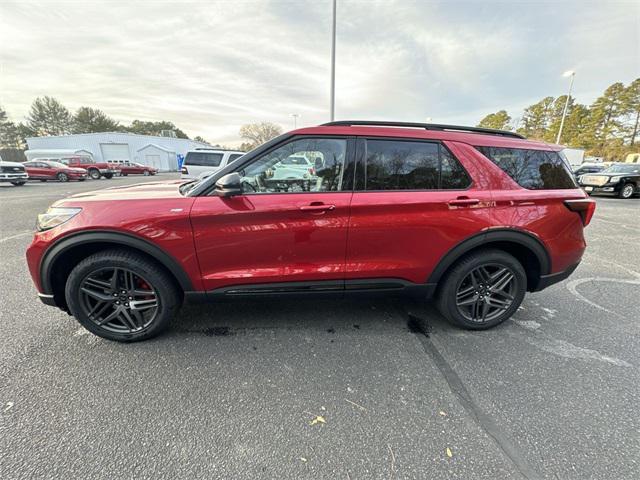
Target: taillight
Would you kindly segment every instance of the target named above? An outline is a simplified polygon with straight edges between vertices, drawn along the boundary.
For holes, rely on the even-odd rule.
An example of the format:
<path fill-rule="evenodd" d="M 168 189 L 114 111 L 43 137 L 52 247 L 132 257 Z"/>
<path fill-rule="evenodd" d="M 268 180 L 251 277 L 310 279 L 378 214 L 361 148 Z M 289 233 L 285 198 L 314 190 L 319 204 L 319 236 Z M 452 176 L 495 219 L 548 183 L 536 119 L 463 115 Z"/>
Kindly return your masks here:
<path fill-rule="evenodd" d="M 312 168 L 309 168 L 309 174 L 313 176 L 314 174 L 315 176 L 315 170 L 312 166 Z"/>
<path fill-rule="evenodd" d="M 578 199 L 574 200 L 565 200 L 564 203 L 567 208 L 571 211 L 575 212 L 579 214 L 582 220 L 584 226 L 587 226 L 590 222 L 592 218 L 595 211 L 596 205 L 596 201 L 589 199 Z"/>
<path fill-rule="evenodd" d="M 182 166 L 181 171 L 182 174 L 187 174 L 189 173 L 187 168 L 186 166 Z"/>

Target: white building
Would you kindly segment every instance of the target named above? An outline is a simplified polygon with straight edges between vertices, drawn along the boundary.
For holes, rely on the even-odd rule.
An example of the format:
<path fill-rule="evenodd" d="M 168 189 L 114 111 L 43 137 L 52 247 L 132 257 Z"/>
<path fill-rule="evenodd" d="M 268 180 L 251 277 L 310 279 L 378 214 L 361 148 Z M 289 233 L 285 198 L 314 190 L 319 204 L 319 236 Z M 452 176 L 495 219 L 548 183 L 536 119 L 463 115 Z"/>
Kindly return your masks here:
<path fill-rule="evenodd" d="M 203 143 L 191 140 L 170 137 L 152 136 L 118 132 L 107 132 L 103 133 L 78 134 L 58 136 L 30 137 L 26 139 L 29 150 L 45 150 L 58 149 L 89 152 L 96 161 L 127 160 L 153 166 L 162 171 L 174 171 L 178 169 L 178 156 L 184 156 L 188 150 L 209 146 Z"/>

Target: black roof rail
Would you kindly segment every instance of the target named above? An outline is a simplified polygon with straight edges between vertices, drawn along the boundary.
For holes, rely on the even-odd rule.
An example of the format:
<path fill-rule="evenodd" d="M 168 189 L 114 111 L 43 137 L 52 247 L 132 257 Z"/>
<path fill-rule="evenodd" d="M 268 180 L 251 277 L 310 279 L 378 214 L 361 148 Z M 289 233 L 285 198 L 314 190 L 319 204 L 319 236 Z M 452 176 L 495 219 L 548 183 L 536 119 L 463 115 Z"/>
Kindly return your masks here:
<path fill-rule="evenodd" d="M 452 125 L 407 122 L 385 121 L 368 121 L 345 120 L 341 121 L 335 121 L 322 124 L 320 126 L 382 126 L 399 127 L 420 128 L 428 130 L 441 131 L 452 131 L 465 132 L 503 136 L 521 139 L 525 139 L 525 137 L 517 133 L 508 131 L 493 129 L 478 127 L 472 127 Z"/>

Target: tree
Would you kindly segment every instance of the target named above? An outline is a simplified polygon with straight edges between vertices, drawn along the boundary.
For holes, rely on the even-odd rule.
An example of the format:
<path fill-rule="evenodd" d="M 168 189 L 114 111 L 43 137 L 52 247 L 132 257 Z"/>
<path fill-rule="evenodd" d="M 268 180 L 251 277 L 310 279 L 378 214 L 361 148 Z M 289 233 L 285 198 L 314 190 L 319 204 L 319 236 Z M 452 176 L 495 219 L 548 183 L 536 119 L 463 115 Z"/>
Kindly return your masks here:
<path fill-rule="evenodd" d="M 23 141 L 20 134 L 20 128 L 13 122 L 9 120 L 5 110 L 0 105 L 0 148 L 21 148 Z"/>
<path fill-rule="evenodd" d="M 526 108 L 522 118 L 522 126 L 517 132 L 522 134 L 528 138 L 542 139 L 551 121 L 551 114 L 555 98 L 550 96 L 545 98 L 537 103 Z"/>
<path fill-rule="evenodd" d="M 175 132 L 177 138 L 189 139 L 189 137 L 181 130 L 175 126 L 172 122 L 164 121 L 156 121 L 158 122 L 148 121 L 134 120 L 129 127 L 124 127 L 124 130 L 133 133 L 144 135 L 148 135 L 161 136 L 163 130 L 170 130 Z"/>
<path fill-rule="evenodd" d="M 482 119 L 478 125 L 478 127 L 495 129 L 502 130 L 511 130 L 510 124 L 511 118 L 505 110 L 501 110 L 497 112 L 489 114 Z"/>
<path fill-rule="evenodd" d="M 243 142 L 243 146 L 248 147 L 249 150 L 254 148 L 282 134 L 283 130 L 279 125 L 268 122 L 260 122 L 262 123 L 247 124 L 242 126 L 239 131 L 240 137 L 247 141 L 247 146 Z"/>
<path fill-rule="evenodd" d="M 602 155 L 605 149 L 604 147 L 608 140 L 612 140 L 620 133 L 622 128 L 621 117 L 625 112 L 625 89 L 623 83 L 617 82 L 608 87 L 602 95 L 594 101 L 590 108 L 589 130 L 590 138 L 593 144 L 594 152 L 597 155 Z"/>
<path fill-rule="evenodd" d="M 27 118 L 26 125 L 31 133 L 36 136 L 57 135 L 62 135 L 70 133 L 72 125 L 72 117 L 68 109 L 53 97 L 46 96 L 36 98 L 33 103 Z"/>
<path fill-rule="evenodd" d="M 73 117 L 73 125 L 72 129 L 73 133 L 87 133 L 106 132 L 117 131 L 120 127 L 118 123 L 100 110 L 89 107 L 82 107 L 78 109 Z"/>
<path fill-rule="evenodd" d="M 195 141 L 201 142 L 207 144 L 209 144 L 209 142 L 201 136 L 196 136 L 192 139 Z"/>
<path fill-rule="evenodd" d="M 625 90 L 624 95 L 624 107 L 625 113 L 629 120 L 627 128 L 630 139 L 630 146 L 634 146 L 636 144 L 637 138 L 640 134 L 640 77 L 631 83 Z"/>

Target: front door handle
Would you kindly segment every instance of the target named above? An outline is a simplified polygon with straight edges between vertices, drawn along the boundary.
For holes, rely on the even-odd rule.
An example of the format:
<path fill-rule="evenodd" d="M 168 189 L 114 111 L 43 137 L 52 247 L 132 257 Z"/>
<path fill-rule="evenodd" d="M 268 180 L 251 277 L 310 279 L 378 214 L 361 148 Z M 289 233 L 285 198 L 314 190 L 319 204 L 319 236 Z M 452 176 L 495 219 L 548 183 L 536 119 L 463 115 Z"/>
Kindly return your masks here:
<path fill-rule="evenodd" d="M 479 199 L 464 197 L 459 197 L 456 199 L 452 200 L 448 202 L 448 205 L 453 206 L 469 206 L 476 205 L 480 203 Z"/>
<path fill-rule="evenodd" d="M 327 211 L 331 211 L 335 209 L 335 205 L 319 204 L 311 204 L 309 205 L 304 205 L 299 207 L 299 210 L 312 212 L 319 213 Z"/>

